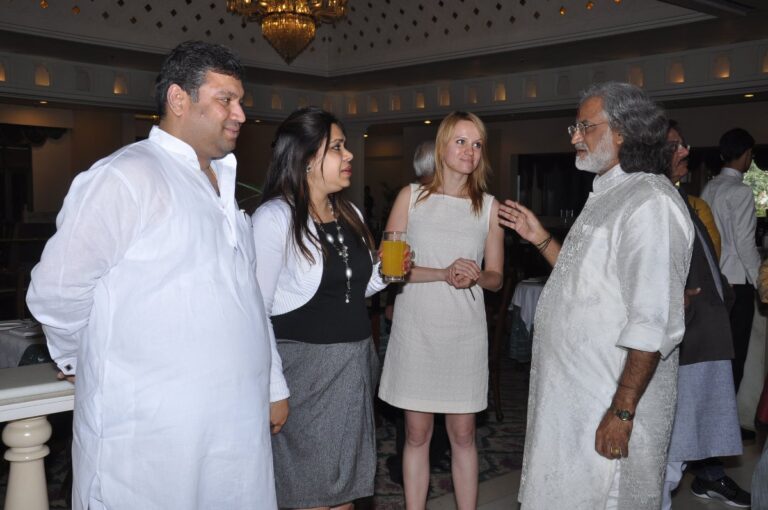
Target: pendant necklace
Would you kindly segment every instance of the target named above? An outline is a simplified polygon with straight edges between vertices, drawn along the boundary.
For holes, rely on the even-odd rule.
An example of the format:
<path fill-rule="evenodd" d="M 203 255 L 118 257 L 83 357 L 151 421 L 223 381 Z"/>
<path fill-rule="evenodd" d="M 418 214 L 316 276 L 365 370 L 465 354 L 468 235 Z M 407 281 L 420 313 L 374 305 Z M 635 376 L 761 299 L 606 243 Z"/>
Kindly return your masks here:
<path fill-rule="evenodd" d="M 328 203 L 332 214 L 337 233 L 336 239 L 329 233 L 325 231 L 320 220 L 316 223 L 319 229 L 325 237 L 326 241 L 335 249 L 345 265 L 346 284 L 345 295 L 345 303 L 349 304 L 351 293 L 351 284 L 352 270 L 349 264 L 349 256 L 347 244 L 344 244 L 344 236 L 337 218 L 332 204 L 329 199 Z"/>

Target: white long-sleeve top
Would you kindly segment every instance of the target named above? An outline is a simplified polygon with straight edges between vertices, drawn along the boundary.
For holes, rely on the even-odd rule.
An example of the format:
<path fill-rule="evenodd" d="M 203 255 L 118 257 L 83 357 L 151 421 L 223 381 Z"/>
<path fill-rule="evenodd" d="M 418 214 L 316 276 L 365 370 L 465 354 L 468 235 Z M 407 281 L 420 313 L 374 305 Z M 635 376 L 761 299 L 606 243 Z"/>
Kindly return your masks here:
<path fill-rule="evenodd" d="M 305 243 L 315 259 L 314 265 L 306 259 L 295 245 L 291 225 L 291 214 L 289 205 L 281 199 L 274 199 L 258 207 L 252 216 L 254 240 L 256 251 L 256 272 L 268 316 L 284 314 L 300 307 L 305 304 L 315 295 L 322 279 L 323 267 L 323 254 L 308 238 Z M 373 265 L 373 270 L 365 293 L 366 297 L 383 289 L 386 285 L 379 277 L 378 263 Z M 313 221 L 308 221 L 308 227 L 313 234 L 318 235 Z"/>
<path fill-rule="evenodd" d="M 27 304 L 43 325 L 53 359 L 66 374 L 76 373 L 73 461 L 75 470 L 73 508 L 85 510 L 91 497 L 112 509 L 231 509 L 276 507 L 269 427 L 269 401 L 288 397 L 279 357 L 269 331 L 254 271 L 255 258 L 248 215 L 238 210 L 234 197 L 236 159 L 231 155 L 212 163 L 222 195 L 218 197 L 201 169 L 193 148 L 155 126 L 147 140 L 130 145 L 101 160 L 75 179 L 57 219 L 57 230 L 33 271 Z"/>
<path fill-rule="evenodd" d="M 719 174 L 706 185 L 700 197 L 710 205 L 721 239 L 721 249 L 720 266 L 723 274 L 731 284 L 740 284 L 749 283 L 757 287 L 759 268 L 761 261 L 756 245 L 755 235 L 756 225 L 756 214 L 753 190 L 743 182 L 744 173 L 732 168 L 724 167 Z"/>

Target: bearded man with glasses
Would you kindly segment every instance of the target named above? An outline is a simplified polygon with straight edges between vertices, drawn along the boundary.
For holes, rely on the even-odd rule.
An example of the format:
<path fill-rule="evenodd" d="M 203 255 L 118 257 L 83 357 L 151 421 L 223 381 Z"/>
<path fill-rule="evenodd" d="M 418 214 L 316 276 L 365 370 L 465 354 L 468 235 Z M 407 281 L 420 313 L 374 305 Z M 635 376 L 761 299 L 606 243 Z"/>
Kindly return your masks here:
<path fill-rule="evenodd" d="M 682 198 L 663 174 L 669 165 L 671 150 L 666 140 L 668 122 L 660 109 L 636 86 L 613 82 L 595 85 L 583 94 L 575 124 L 567 129 L 576 152 L 576 168 L 596 174 L 591 194 L 561 247 L 527 208 L 510 200 L 500 207 L 500 224 L 512 228 L 534 245 L 554 268 L 539 300 L 535 319 L 526 440 L 519 500 L 523 509 L 618 509 L 643 510 L 660 507 L 667 447 L 673 422 L 678 361 L 676 348 L 685 329 L 683 299 L 694 234 L 691 221 Z"/>

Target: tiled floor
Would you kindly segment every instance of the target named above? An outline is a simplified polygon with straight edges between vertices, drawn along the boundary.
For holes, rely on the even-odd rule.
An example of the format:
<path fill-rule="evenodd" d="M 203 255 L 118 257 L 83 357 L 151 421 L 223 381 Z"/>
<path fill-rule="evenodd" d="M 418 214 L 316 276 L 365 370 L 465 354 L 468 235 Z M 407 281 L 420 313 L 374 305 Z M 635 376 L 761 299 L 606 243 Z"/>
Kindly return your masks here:
<path fill-rule="evenodd" d="M 520 479 L 520 470 L 508 474 L 485 482 L 480 485 L 478 510 L 503 510 L 518 509 L 517 496 Z M 745 442 L 743 455 L 726 461 L 726 473 L 747 491 L 750 487 L 753 469 L 760 455 L 761 451 L 755 440 Z M 679 488 L 673 498 L 673 510 L 714 510 L 732 508 L 718 502 L 702 499 L 692 495 L 689 489 L 692 479 L 691 474 L 686 474 Z M 452 493 L 429 501 L 427 506 L 427 510 L 456 510 Z"/>

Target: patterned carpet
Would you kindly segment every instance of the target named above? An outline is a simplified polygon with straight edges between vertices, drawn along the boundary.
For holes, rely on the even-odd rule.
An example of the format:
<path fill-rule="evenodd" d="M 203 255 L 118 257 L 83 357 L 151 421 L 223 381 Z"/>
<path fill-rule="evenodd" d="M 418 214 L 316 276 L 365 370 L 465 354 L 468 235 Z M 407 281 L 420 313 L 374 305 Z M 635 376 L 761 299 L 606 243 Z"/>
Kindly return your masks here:
<path fill-rule="evenodd" d="M 489 399 L 489 411 L 478 415 L 478 443 L 480 480 L 485 481 L 520 468 L 524 443 L 525 417 L 528 389 L 528 369 L 526 365 L 518 366 L 511 360 L 503 359 L 501 374 L 502 408 L 505 420 L 500 424 L 496 420 L 492 400 Z M 69 441 L 67 434 L 70 429 L 70 412 L 50 417 L 54 430 L 54 436 L 49 444 L 52 453 L 45 459 L 48 484 L 50 509 L 69 509 L 69 498 L 65 487 L 69 486 Z M 388 457 L 395 453 L 395 426 L 393 422 L 383 419 L 377 430 L 378 456 L 378 468 L 375 484 L 375 497 L 357 503 L 356 509 L 396 510 L 405 508 L 401 486 L 391 481 L 386 462 Z M 432 471 L 430 499 L 453 491 L 449 471 Z M 0 508 L 3 508 L 7 479 L 7 463 L 3 462 L 0 471 Z"/>

